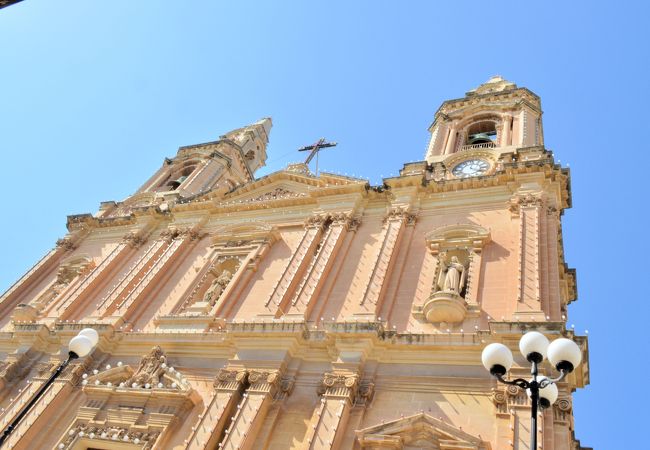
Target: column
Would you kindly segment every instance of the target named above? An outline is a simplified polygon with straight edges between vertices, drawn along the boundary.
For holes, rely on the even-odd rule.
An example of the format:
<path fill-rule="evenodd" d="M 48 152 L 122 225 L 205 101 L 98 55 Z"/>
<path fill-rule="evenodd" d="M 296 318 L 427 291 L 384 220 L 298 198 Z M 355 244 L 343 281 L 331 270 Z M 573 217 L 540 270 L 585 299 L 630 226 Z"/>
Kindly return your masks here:
<path fill-rule="evenodd" d="M 543 201 L 539 196 L 528 194 L 517 196 L 515 201 L 519 215 L 519 262 L 517 306 L 516 314 L 527 320 L 544 320 L 546 315 L 542 312 L 541 297 L 540 270 L 540 215 Z"/>
<path fill-rule="evenodd" d="M 502 137 L 500 142 L 502 147 L 511 145 L 511 129 L 512 117 L 508 115 L 503 118 Z"/>
<path fill-rule="evenodd" d="M 279 312 L 283 311 L 287 309 L 288 297 L 300 280 L 300 276 L 304 271 L 308 263 L 312 260 L 316 246 L 319 242 L 326 222 L 327 217 L 323 215 L 314 215 L 305 222 L 305 232 L 282 275 L 276 284 L 270 296 L 265 304 L 271 314 L 275 316 Z"/>
<path fill-rule="evenodd" d="M 381 246 L 376 256 L 370 276 L 359 304 L 362 307 L 357 314 L 364 314 L 371 315 L 373 319 L 377 314 L 381 306 L 381 301 L 382 295 L 385 290 L 387 274 L 394 263 L 395 257 L 395 249 L 401 239 L 404 226 L 407 223 L 413 224 L 415 221 L 415 216 L 409 213 L 407 208 L 403 207 L 393 207 L 389 211 L 385 219 L 383 238 L 381 242 Z"/>
<path fill-rule="evenodd" d="M 23 298 L 27 296 L 33 288 L 37 286 L 56 264 L 60 261 L 62 256 L 68 253 L 76 248 L 77 236 L 71 236 L 57 241 L 55 248 L 51 250 L 42 258 L 25 274 L 15 283 L 0 296 L 0 317 L 8 317 L 10 313 Z"/>
<path fill-rule="evenodd" d="M 225 431 L 225 435 L 218 448 L 224 450 L 252 450 L 257 435 L 263 423 L 278 387 L 282 374 L 278 371 L 269 371 L 249 370 L 248 375 L 249 387 L 243 395 L 242 401 L 237 405 L 236 410 L 231 418 L 230 427 Z"/>
<path fill-rule="evenodd" d="M 347 372 L 336 372 L 334 373 L 326 373 L 321 383 L 319 394 L 323 395 L 312 418 L 307 434 L 307 441 L 303 449 L 308 450 L 340 449 L 349 415 L 357 394 L 359 382 L 359 374 Z"/>
<path fill-rule="evenodd" d="M 67 320 L 74 311 L 76 306 L 82 302 L 88 295 L 101 281 L 105 279 L 102 275 L 106 273 L 110 273 L 113 269 L 124 263 L 127 255 L 131 255 L 134 244 L 130 241 L 125 239 L 116 246 L 100 264 L 96 267 L 71 291 L 69 291 L 65 297 L 57 302 L 58 306 L 54 309 L 54 313 L 59 320 Z"/>
<path fill-rule="evenodd" d="M 287 315 L 290 316 L 294 315 L 301 318 L 307 318 L 314 306 L 314 301 L 318 296 L 319 292 L 326 280 L 326 277 L 322 275 L 329 271 L 345 239 L 350 225 L 353 220 L 349 214 L 342 213 L 331 216 L 332 222 L 323 240 L 323 244 L 307 270 L 301 282 L 298 286 L 294 295 Z"/>
<path fill-rule="evenodd" d="M 447 141 L 444 153 L 445 155 L 453 153 L 455 147 L 456 139 L 456 135 L 457 131 L 456 127 L 452 125 L 450 128 L 450 132 L 449 137 Z"/>
<path fill-rule="evenodd" d="M 223 435 L 226 428 L 230 423 L 232 417 L 241 398 L 242 393 L 247 383 L 247 379 L 248 373 L 244 370 L 221 369 L 215 380 L 214 384 L 215 390 L 212 399 L 206 409 L 199 417 L 199 421 L 194 428 L 191 436 L 186 442 L 185 449 L 189 450 L 210 449 L 214 448 L 220 440 Z"/>

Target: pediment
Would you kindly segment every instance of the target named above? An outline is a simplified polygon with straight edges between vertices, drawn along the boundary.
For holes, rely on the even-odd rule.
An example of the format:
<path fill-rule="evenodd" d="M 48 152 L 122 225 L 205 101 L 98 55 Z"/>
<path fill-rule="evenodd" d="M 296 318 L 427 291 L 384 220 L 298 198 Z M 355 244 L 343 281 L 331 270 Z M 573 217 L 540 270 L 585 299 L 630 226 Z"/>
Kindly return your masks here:
<path fill-rule="evenodd" d="M 429 248 L 434 254 L 449 249 L 460 248 L 471 249 L 479 253 L 483 247 L 491 241 L 491 236 L 490 231 L 478 225 L 469 223 L 462 224 L 457 224 L 440 227 L 431 231 L 425 235 L 425 240 Z"/>
<path fill-rule="evenodd" d="M 365 186 L 368 182 L 367 180 L 341 175 L 322 172 L 318 177 L 308 172 L 294 170 L 290 168 L 273 173 L 240 187 L 227 195 L 222 199 L 216 200 L 217 206 L 227 206 L 235 204 L 257 204 L 291 199 L 295 200 L 308 199 L 314 194 L 320 191 L 330 191 L 335 194 L 336 188 L 355 187 L 360 188 Z"/>
<path fill-rule="evenodd" d="M 357 439 L 362 449 L 394 449 L 398 450 L 419 449 L 442 450 L 491 450 L 490 444 L 460 429 L 424 413 L 420 413 L 415 415 L 384 423 L 357 431 Z"/>
<path fill-rule="evenodd" d="M 138 367 L 133 367 L 119 363 L 114 367 L 107 365 L 102 370 L 98 369 L 94 370 L 92 374 L 84 374 L 81 379 L 85 391 L 100 389 L 105 390 L 112 390 L 116 389 L 134 391 L 143 391 L 162 390 L 172 393 L 188 394 L 192 391 L 192 387 L 179 371 L 172 367 L 167 365 L 167 359 L 160 347 L 155 346 L 150 353 L 142 358 Z"/>

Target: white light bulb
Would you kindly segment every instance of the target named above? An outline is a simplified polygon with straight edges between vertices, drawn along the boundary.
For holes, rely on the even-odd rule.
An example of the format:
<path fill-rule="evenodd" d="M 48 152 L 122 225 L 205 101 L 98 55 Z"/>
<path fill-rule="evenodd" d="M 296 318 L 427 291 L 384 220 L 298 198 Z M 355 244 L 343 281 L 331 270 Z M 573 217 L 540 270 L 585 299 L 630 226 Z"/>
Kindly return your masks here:
<path fill-rule="evenodd" d="M 560 338 L 555 340 L 549 345 L 548 352 L 549 361 L 559 370 L 563 370 L 570 372 L 581 363 L 582 353 L 579 346 L 572 340 L 564 338 Z"/>
<path fill-rule="evenodd" d="M 535 357 L 538 363 L 542 361 L 546 358 L 547 350 L 549 345 L 549 341 L 543 334 L 536 331 L 530 331 L 522 336 L 519 343 L 520 353 L 531 362 L 533 361 L 529 358 Z"/>
<path fill-rule="evenodd" d="M 492 371 L 494 368 L 498 369 L 498 373 L 502 375 L 510 369 L 513 363 L 513 356 L 509 349 L 505 345 L 498 343 L 492 343 L 485 347 L 482 353 L 482 362 L 484 366 L 488 371 Z"/>

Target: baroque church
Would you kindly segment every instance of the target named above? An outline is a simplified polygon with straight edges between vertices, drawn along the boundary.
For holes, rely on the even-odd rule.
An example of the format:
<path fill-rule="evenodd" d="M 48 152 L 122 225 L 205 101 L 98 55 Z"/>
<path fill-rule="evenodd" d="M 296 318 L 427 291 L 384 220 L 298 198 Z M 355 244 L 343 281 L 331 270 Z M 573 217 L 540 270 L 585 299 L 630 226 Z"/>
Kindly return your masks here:
<path fill-rule="evenodd" d="M 544 450 L 584 450 L 575 438 L 571 394 L 589 383 L 588 340 L 567 328 L 567 306 L 576 299 L 576 276 L 564 261 L 561 216 L 571 205 L 569 169 L 561 167 L 544 145 L 540 97 L 498 76 L 457 99 L 444 102 L 434 116 L 424 160 L 405 164 L 397 176 L 384 179 L 381 186 L 371 186 L 367 180 L 330 173 L 313 174 L 306 164 L 295 164 L 258 179 L 254 173 L 265 164 L 272 121 L 268 118 L 226 134 L 215 141 L 182 147 L 129 198 L 101 203 L 96 213 L 68 216 L 66 235 L 0 297 L 0 421 L 3 429 L 13 421 L 68 353 L 68 342 L 84 327 L 99 332 L 98 346 L 87 357 L 74 360 L 26 413 L 1 449 L 38 449 L 313 450 L 336 449 L 529 450 L 531 401 L 522 389 L 497 383 L 481 365 L 481 351 L 490 343 L 503 343 L 514 351 L 523 332 L 536 329 L 550 338 L 569 337 L 581 347 L 583 363 L 559 384 L 559 400 L 539 413 L 538 441 Z M 530 367 L 523 357 L 517 356 L 510 377 L 529 377 Z M 539 372 L 549 376 L 555 371 L 547 361 Z"/>

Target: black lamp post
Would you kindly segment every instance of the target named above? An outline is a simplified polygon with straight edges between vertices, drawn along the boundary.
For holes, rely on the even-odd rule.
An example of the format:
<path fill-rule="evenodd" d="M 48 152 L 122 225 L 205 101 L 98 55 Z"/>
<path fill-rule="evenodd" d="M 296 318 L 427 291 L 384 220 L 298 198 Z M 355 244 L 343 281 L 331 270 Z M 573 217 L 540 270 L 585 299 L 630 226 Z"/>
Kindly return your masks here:
<path fill-rule="evenodd" d="M 503 378 L 513 363 L 513 357 L 509 348 L 499 343 L 492 343 L 485 347 L 482 354 L 482 362 L 486 369 L 500 382 L 509 385 L 515 385 L 526 390 L 531 400 L 531 439 L 530 450 L 537 450 L 537 409 L 550 407 L 556 400 L 558 396 L 557 382 L 561 380 L 581 362 L 582 353 L 579 347 L 574 341 L 564 338 L 559 338 L 550 343 L 542 333 L 532 331 L 523 335 L 519 343 L 520 352 L 531 364 L 531 371 L 532 379 L 526 380 L 520 378 L 510 381 Z M 548 355 L 549 360 L 560 373 L 559 377 L 552 379 L 545 377 L 538 377 L 538 366 Z"/>
<path fill-rule="evenodd" d="M 72 360 L 86 356 L 94 349 L 98 342 L 99 338 L 97 331 L 91 328 L 87 328 L 80 331 L 77 336 L 71 339 L 68 346 L 69 350 L 67 359 L 61 363 L 51 375 L 48 380 L 44 383 L 20 412 L 3 432 L 0 438 L 0 447 L 8 439 L 12 432 L 16 429 L 20 422 L 29 412 L 51 385 L 60 375 Z"/>

